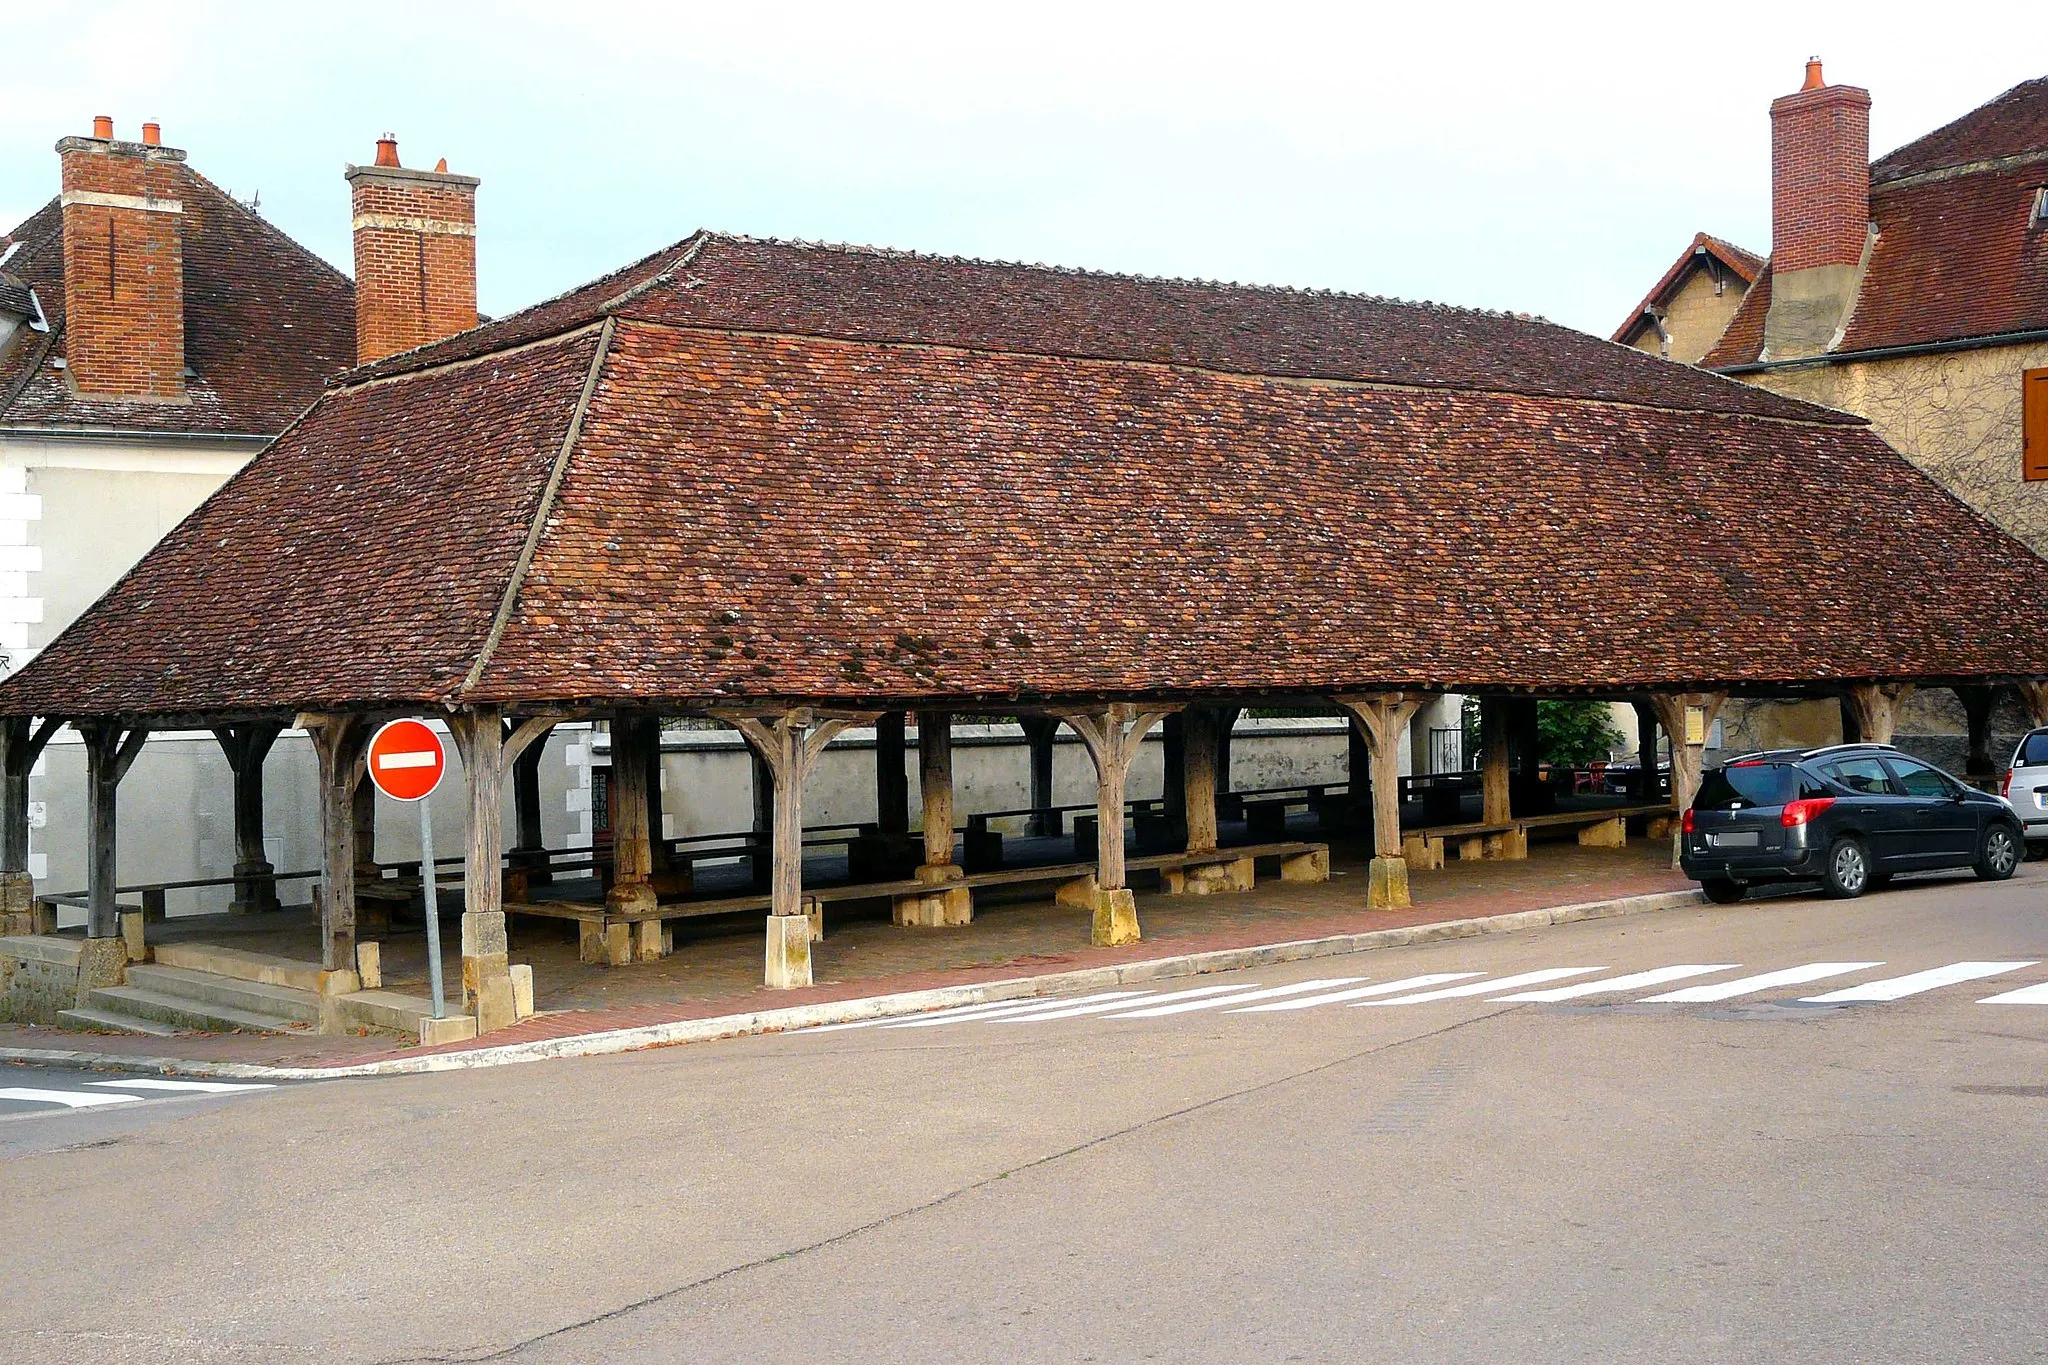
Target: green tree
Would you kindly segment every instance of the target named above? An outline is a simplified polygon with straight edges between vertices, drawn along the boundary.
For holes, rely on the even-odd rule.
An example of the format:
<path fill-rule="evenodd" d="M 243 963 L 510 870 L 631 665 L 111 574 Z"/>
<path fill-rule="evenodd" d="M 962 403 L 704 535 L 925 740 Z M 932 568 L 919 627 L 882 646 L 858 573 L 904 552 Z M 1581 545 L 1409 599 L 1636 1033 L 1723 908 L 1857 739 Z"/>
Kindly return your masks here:
<path fill-rule="evenodd" d="M 1575 699 L 1538 702 L 1537 728 L 1542 759 L 1554 765 L 1577 767 L 1609 759 L 1624 737 L 1611 723 L 1609 708 L 1605 702 Z"/>

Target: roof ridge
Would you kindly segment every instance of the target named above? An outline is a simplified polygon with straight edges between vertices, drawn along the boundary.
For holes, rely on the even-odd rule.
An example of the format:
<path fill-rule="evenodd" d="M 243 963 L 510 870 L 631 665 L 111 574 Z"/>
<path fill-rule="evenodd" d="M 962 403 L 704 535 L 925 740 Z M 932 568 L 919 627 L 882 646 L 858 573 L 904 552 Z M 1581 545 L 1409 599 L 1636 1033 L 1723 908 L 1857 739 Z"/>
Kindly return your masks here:
<path fill-rule="evenodd" d="M 2030 87 L 2041 87 L 2044 94 L 2048 94 L 2048 76 L 2041 76 L 2019 82 L 1958 116 L 1903 143 L 1872 162 L 1871 171 L 1875 182 L 1887 166 L 1914 149 L 1975 119 Z M 1907 172 L 1892 178 L 1899 179 L 1969 164 L 1974 161 L 1985 160 L 1980 156 L 1963 156 L 1953 161 L 1943 161 L 1915 172 Z"/>

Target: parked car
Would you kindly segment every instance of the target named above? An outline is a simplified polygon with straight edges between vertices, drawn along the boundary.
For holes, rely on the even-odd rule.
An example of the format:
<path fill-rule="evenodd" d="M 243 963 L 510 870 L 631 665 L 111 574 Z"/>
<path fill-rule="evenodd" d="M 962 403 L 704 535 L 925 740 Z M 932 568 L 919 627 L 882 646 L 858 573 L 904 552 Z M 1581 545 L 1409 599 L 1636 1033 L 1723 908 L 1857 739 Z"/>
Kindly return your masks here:
<path fill-rule="evenodd" d="M 2025 829 L 2012 804 L 2002 797 L 1974 790 L 1939 769 L 1887 745 L 1851 744 L 1804 750 L 1780 750 L 1742 756 L 1706 773 L 1692 807 L 1682 816 L 1682 868 L 1715 902 L 1735 902 L 1754 884 L 1818 880 L 1832 897 L 1855 897 L 1905 871 L 1969 867 L 1982 879 L 1999 880 L 2012 876 L 2023 856 Z"/>
<path fill-rule="evenodd" d="M 2001 788 L 2022 821 L 2029 850 L 2038 854 L 2048 843 L 2048 726 L 2030 731 L 2017 745 Z"/>

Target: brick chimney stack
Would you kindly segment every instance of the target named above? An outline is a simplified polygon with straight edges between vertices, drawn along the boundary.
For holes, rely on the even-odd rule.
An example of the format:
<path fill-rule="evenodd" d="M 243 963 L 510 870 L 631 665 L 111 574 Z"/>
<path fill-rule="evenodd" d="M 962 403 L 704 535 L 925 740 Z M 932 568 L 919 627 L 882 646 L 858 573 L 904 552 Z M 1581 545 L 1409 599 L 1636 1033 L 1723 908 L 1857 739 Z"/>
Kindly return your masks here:
<path fill-rule="evenodd" d="M 479 179 L 447 173 L 444 160 L 434 172 L 403 168 L 394 138 L 388 134 L 378 141 L 374 164 L 344 170 L 351 189 L 357 317 L 357 364 L 366 364 L 473 327 L 478 323 L 475 242 L 475 196 Z"/>
<path fill-rule="evenodd" d="M 55 145 L 60 158 L 67 381 L 82 395 L 138 402 L 185 402 L 186 398 L 180 174 L 185 151 L 160 145 L 155 124 L 145 125 L 145 142 L 115 141 L 111 117 L 96 116 L 92 137 L 65 137 Z"/>
<path fill-rule="evenodd" d="M 1808 61 L 1803 88 L 1772 102 L 1772 306 L 1766 321 L 1766 354 L 1779 359 L 1823 353 L 1837 343 L 1854 307 L 1871 232 L 1869 145 L 1870 93 L 1857 87 L 1826 85 L 1818 57 Z"/>

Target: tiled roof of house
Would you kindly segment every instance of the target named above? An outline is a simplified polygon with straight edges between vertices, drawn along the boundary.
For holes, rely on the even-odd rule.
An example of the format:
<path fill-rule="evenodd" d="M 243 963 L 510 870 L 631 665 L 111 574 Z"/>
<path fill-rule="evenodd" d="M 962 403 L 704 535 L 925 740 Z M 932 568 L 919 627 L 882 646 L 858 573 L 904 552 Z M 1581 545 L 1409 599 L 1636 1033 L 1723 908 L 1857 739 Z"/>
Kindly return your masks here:
<path fill-rule="evenodd" d="M 743 699 L 919 702 L 1218 692 L 1295 694 L 1389 686 L 1594 688 L 2048 674 L 2048 575 L 2030 553 L 1936 486 L 1859 424 L 1795 403 L 1796 419 L 1688 407 L 1689 371 L 1647 357 L 1651 403 L 1227 372 L 1215 368 L 614 318 L 601 327 L 335 391 L 189 519 L 0 692 L 0 713 L 173 715 L 375 704 L 571 701 L 699 706 Z M 1874 503 L 1909 535 L 1814 537 L 1813 526 L 1860 526 Z"/>
<path fill-rule="evenodd" d="M 2048 182 L 2048 77 L 2022 84 L 1979 109 L 1874 163 L 1871 211 L 1878 233 L 1855 309 L 1836 352 L 1851 352 L 1983 338 L 2048 328 L 2048 230 L 2033 217 L 2037 195 Z M 1771 292 L 1768 268 L 1701 365 L 1712 368 L 1749 364 L 1760 359 Z"/>
<path fill-rule="evenodd" d="M 1125 359 L 1275 376 L 1345 379 L 1558 396 L 1571 395 L 1812 419 L 1815 409 L 1705 374 L 1675 378 L 1652 358 L 1542 319 L 1341 293 L 1157 279 L 854 247 L 763 240 L 704 232 L 580 289 L 481 328 L 377 363 L 367 374 L 392 375 L 546 336 L 608 315 L 676 324 L 890 343 L 921 343 L 1082 359 Z"/>
<path fill-rule="evenodd" d="M 325 379 L 353 362 L 355 349 L 353 288 L 346 277 L 188 167 L 179 163 L 184 282 L 188 404 L 134 403 L 78 398 L 50 360 L 65 357 L 61 208 L 55 199 L 0 240 L 23 242 L 6 267 L 32 285 L 51 327 L 50 333 L 19 337 L 0 357 L 0 425 L 112 428 L 156 432 L 271 435 L 279 431 L 320 395 Z"/>
<path fill-rule="evenodd" d="M 1630 346 L 1645 326 L 1645 315 L 1653 309 L 1664 309 L 1695 270 L 1706 268 L 1707 258 L 1712 259 L 1746 285 L 1752 284 L 1764 264 L 1764 258 L 1703 232 L 1698 232 L 1677 259 L 1612 335 L 1610 340 Z"/>

